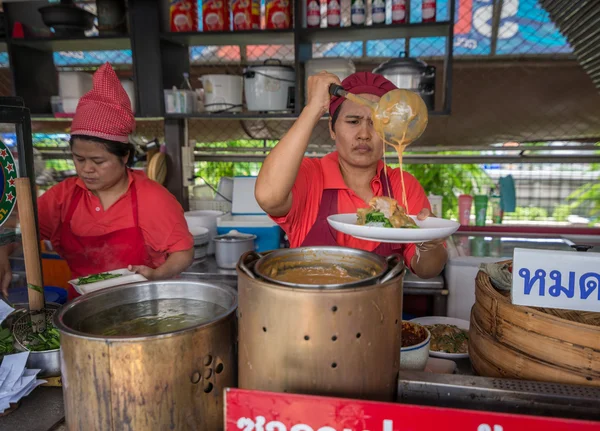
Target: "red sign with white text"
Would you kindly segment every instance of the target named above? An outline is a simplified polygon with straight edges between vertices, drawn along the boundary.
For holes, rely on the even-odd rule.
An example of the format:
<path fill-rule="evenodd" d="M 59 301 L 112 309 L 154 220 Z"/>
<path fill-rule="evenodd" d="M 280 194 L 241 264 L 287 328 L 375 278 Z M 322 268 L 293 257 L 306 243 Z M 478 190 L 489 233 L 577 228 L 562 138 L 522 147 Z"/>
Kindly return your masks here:
<path fill-rule="evenodd" d="M 474 411 L 346 399 L 275 393 L 235 389 L 227 389 L 225 395 L 225 431 L 425 431 L 596 431 L 600 430 L 600 422 L 594 422 Z"/>

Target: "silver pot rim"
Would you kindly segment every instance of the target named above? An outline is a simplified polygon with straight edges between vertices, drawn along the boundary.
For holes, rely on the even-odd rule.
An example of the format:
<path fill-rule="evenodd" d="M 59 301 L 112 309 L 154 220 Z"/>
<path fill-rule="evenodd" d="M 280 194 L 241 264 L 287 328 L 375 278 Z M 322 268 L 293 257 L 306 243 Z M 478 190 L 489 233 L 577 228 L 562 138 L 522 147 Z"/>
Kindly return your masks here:
<path fill-rule="evenodd" d="M 278 249 L 263 255 L 253 252 L 244 253 L 240 258 L 238 265 L 243 272 L 250 276 L 251 272 L 259 276 L 262 281 L 288 289 L 319 290 L 333 290 L 346 291 L 351 289 L 384 283 L 396 277 L 401 272 L 403 275 L 405 269 L 402 256 L 395 254 L 387 258 L 368 251 L 338 246 L 311 246 L 286 249 Z M 381 264 L 381 270 L 375 275 L 352 282 L 337 284 L 320 285 L 295 283 L 278 280 L 264 274 L 257 268 L 261 263 L 264 264 L 270 259 L 286 254 L 298 249 L 305 250 L 329 251 L 340 253 L 350 253 L 376 260 Z M 246 258 L 254 253 L 254 256 L 259 256 L 259 259 L 253 262 L 251 269 L 247 268 L 245 263 Z M 391 264 L 395 259 L 399 260 L 392 266 Z M 392 273 L 395 269 L 398 273 Z"/>
<path fill-rule="evenodd" d="M 232 288 L 224 284 L 218 283 L 207 283 L 190 280 L 164 280 L 155 282 L 151 281 L 146 281 L 111 287 L 103 289 L 81 296 L 66 304 L 57 311 L 54 316 L 54 326 L 61 334 L 64 333 L 77 338 L 89 340 L 106 340 L 112 343 L 119 342 L 138 342 L 151 341 L 173 337 L 183 333 L 214 326 L 237 311 L 238 303 L 237 292 Z M 64 315 L 83 302 L 92 300 L 97 297 L 100 297 L 109 293 L 125 290 L 138 286 L 159 283 L 167 283 L 169 282 L 183 284 L 212 286 L 212 287 L 221 289 L 232 295 L 232 303 L 224 312 L 216 316 L 205 322 L 181 329 L 162 334 L 133 336 L 101 335 L 92 334 L 73 329 L 64 322 Z"/>

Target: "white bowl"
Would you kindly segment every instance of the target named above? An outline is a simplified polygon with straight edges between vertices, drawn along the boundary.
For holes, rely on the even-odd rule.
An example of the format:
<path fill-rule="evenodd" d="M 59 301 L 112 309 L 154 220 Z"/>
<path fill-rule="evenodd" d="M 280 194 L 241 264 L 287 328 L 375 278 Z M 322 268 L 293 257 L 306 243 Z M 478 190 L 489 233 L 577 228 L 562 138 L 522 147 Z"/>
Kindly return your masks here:
<path fill-rule="evenodd" d="M 403 333 L 405 326 L 412 326 L 420 331 L 424 331 L 427 335 L 423 341 L 415 345 L 404 347 L 401 348 L 400 359 L 400 369 L 405 370 L 411 370 L 422 371 L 425 369 L 429 356 L 429 350 L 431 335 L 429 331 L 423 326 L 412 322 L 404 321 L 402 322 L 403 328 L 402 327 Z"/>

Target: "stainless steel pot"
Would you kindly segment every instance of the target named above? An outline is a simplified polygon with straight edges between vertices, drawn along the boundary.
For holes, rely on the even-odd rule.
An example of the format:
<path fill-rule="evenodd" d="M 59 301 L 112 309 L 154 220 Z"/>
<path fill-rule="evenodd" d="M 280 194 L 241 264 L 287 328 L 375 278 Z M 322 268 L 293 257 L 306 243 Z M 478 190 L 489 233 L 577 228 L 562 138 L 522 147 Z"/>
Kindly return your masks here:
<path fill-rule="evenodd" d="M 230 287 L 192 281 L 164 281 L 160 282 L 146 282 L 104 289 L 78 298 L 63 307 L 55 316 L 55 325 L 61 333 L 61 362 L 66 421 L 68 430 L 91 429 L 122 429 L 223 430 L 223 389 L 236 386 L 235 326 L 236 294 Z M 140 307 L 154 315 L 166 316 L 179 313 L 193 314 L 195 301 L 205 301 L 208 312 L 204 313 L 207 320 L 189 327 L 153 335 L 138 336 L 98 335 L 106 326 L 137 317 L 137 313 L 124 312 L 127 307 Z M 97 316 L 112 316 L 112 321 L 104 321 Z M 145 307 L 146 301 L 154 301 Z"/>
<path fill-rule="evenodd" d="M 233 230 L 224 235 L 216 236 L 214 239 L 215 245 L 215 258 L 218 267 L 228 269 L 234 269 L 236 266 L 240 256 L 249 251 L 253 251 L 255 248 L 255 243 L 256 235 L 248 234 L 244 234 Z"/>
<path fill-rule="evenodd" d="M 273 283 L 252 276 L 242 269 L 242 263 L 249 253 L 241 257 L 237 268 L 239 304 L 238 313 L 238 335 L 239 351 L 238 368 L 240 388 L 266 391 L 300 393 L 390 401 L 395 399 L 400 361 L 403 271 L 385 283 L 373 282 L 365 286 L 318 289 L 311 287 L 291 287 Z"/>
<path fill-rule="evenodd" d="M 435 86 L 436 68 L 418 59 L 407 57 L 405 52 L 402 52 L 398 58 L 391 59 L 383 63 L 373 70 L 373 72 L 383 75 L 399 88 L 413 91 L 419 94 L 423 99 L 429 110 L 434 110 L 435 104 Z"/>
<path fill-rule="evenodd" d="M 281 249 L 262 255 L 256 252 L 246 253 L 239 263 L 240 269 L 253 278 L 259 277 L 269 282 L 292 287 L 327 289 L 349 288 L 353 287 L 387 282 L 405 271 L 402 255 L 395 254 L 385 258 L 376 254 L 357 249 L 333 246 L 315 246 L 289 249 Z M 330 268 L 335 265 L 360 278 L 358 281 L 336 284 L 321 285 L 281 281 L 275 274 L 289 268 L 308 267 L 312 268 L 317 267 Z"/>

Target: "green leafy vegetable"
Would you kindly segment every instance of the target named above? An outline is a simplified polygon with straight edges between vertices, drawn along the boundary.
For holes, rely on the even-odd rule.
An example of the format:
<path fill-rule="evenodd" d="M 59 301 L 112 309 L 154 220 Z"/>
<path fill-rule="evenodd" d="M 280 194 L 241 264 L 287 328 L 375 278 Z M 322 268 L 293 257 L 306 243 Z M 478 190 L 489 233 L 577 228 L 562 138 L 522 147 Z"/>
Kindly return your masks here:
<path fill-rule="evenodd" d="M 383 223 L 384 227 L 392 228 L 393 227 L 391 223 L 388 218 L 386 218 L 384 214 L 381 212 L 371 212 L 366 215 L 366 223 Z"/>
<path fill-rule="evenodd" d="M 117 278 L 122 276 L 121 274 L 101 273 L 99 274 L 93 275 L 85 277 L 82 277 L 78 279 L 78 284 L 81 285 L 89 284 L 98 282 L 111 279 Z"/>
<path fill-rule="evenodd" d="M 28 350 L 33 351 L 41 351 L 54 350 L 60 348 L 60 334 L 57 329 L 49 325 L 46 330 L 42 333 L 30 333 L 27 337 L 23 344 Z"/>
<path fill-rule="evenodd" d="M 0 353 L 1 355 L 14 353 L 15 350 L 13 345 L 14 341 L 11 331 L 6 328 L 0 329 Z"/>

